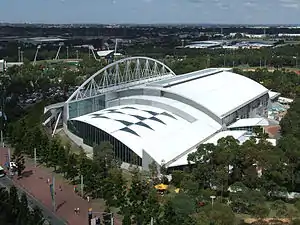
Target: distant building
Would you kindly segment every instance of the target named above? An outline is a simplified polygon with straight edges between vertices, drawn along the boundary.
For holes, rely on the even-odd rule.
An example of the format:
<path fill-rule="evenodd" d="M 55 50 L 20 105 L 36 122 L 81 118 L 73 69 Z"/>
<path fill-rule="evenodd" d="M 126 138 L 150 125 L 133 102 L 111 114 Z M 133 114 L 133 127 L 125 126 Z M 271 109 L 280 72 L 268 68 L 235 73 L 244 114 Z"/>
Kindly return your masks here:
<path fill-rule="evenodd" d="M 0 61 L 0 72 L 4 72 L 7 68 L 15 66 L 19 66 L 23 65 L 23 62 L 7 62 L 3 59 L 1 60 Z"/>
<path fill-rule="evenodd" d="M 3 60 L 0 60 L 0 72 L 1 72 L 5 71 L 6 65 L 6 64 L 5 60 L 1 59 Z"/>

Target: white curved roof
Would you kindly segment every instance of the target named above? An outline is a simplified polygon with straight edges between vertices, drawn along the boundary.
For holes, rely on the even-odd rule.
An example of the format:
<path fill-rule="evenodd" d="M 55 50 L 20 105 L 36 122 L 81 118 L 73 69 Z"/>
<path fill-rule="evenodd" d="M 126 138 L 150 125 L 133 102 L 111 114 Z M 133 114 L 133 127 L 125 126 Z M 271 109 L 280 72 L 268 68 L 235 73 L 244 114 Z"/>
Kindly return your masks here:
<path fill-rule="evenodd" d="M 80 121 L 92 125 L 108 133 L 123 143 L 135 152 L 138 156 L 142 157 L 144 149 L 155 161 L 159 163 L 163 160 L 167 162 L 177 157 L 185 151 L 194 148 L 198 143 L 214 134 L 216 132 L 221 129 L 221 125 L 219 124 L 204 113 L 202 113 L 202 119 L 199 114 L 196 122 L 191 123 L 170 112 L 153 106 L 137 105 L 132 104 L 113 107 L 89 114 L 74 118 L 71 120 Z"/>
<path fill-rule="evenodd" d="M 222 118 L 262 96 L 268 93 L 267 89 L 258 83 L 246 77 L 230 72 L 226 68 L 212 69 L 204 70 L 165 79 L 146 84 L 138 85 L 130 88 L 143 89 L 138 95 L 119 95 L 124 97 L 114 99 L 107 102 L 108 108 L 100 111 L 74 118 L 71 120 L 81 121 L 96 127 L 111 135 L 123 143 L 135 152 L 138 156 L 143 157 L 143 151 L 147 152 L 158 164 L 163 160 L 169 166 L 181 165 L 186 162 L 186 156 L 199 145 L 214 136 L 215 138 L 228 134 L 222 132 L 215 136 L 222 129 L 221 122 Z M 229 132 L 241 140 L 242 132 Z"/>
<path fill-rule="evenodd" d="M 209 139 L 202 144 L 206 144 L 211 143 L 216 145 L 217 144 L 219 139 L 229 137 L 227 136 L 231 136 L 236 139 L 241 143 L 242 143 L 247 139 L 244 135 L 248 132 L 247 131 L 239 130 L 235 131 L 222 131 L 218 133 L 217 133 Z M 189 154 L 197 151 L 196 147 L 195 149 L 192 150 L 185 154 L 178 160 L 169 165 L 169 167 L 175 167 L 185 165 L 189 164 L 188 163 L 188 156 Z"/>
<path fill-rule="evenodd" d="M 211 71 L 211 74 L 203 76 L 203 71 L 203 70 L 191 73 L 191 78 L 198 78 L 196 79 L 191 79 L 185 83 L 186 75 L 181 75 L 171 79 L 177 79 L 180 81 L 176 84 L 162 89 L 172 92 L 190 99 L 207 108 L 221 118 L 227 115 L 246 104 L 267 93 L 268 93 L 268 89 L 256 82 L 244 76 L 228 71 L 215 71 Z M 163 82 L 168 84 L 168 79 Z M 153 86 L 157 87 L 156 83 L 153 83 Z M 197 72 L 202 76 L 198 77 Z M 181 79 L 182 76 L 185 79 Z"/>

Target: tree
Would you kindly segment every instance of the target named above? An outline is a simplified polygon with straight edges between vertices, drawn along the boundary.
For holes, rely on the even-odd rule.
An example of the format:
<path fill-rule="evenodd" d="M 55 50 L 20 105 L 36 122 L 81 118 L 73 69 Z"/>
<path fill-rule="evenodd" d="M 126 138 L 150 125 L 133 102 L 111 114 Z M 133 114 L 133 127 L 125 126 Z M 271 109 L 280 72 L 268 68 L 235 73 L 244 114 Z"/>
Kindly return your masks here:
<path fill-rule="evenodd" d="M 281 200 L 277 200 L 273 202 L 271 206 L 271 209 L 275 211 L 276 213 L 276 217 L 280 218 L 285 217 L 288 215 L 288 210 L 286 204 Z"/>
<path fill-rule="evenodd" d="M 300 200 L 298 200 L 294 203 L 294 207 L 299 211 L 300 211 Z"/>
<path fill-rule="evenodd" d="M 171 183 L 176 187 L 181 187 L 181 185 L 186 175 L 187 176 L 187 174 L 186 174 L 182 171 L 176 170 L 172 172 L 172 178 Z"/>
<path fill-rule="evenodd" d="M 66 172 L 66 178 L 68 179 L 72 179 L 70 180 L 74 181 L 75 177 L 78 176 L 78 170 L 76 166 L 77 164 L 77 158 L 75 154 L 73 153 L 72 153 L 68 155 L 68 158 L 65 170 Z"/>
<path fill-rule="evenodd" d="M 259 219 L 263 219 L 267 217 L 269 215 L 270 211 L 270 209 L 265 205 L 267 204 L 258 204 L 256 205 L 252 205 L 251 210 L 251 214 L 257 218 Z"/>
<path fill-rule="evenodd" d="M 216 202 L 214 205 L 213 210 L 208 206 L 207 206 L 205 210 L 209 216 L 210 220 L 216 225 L 230 225 L 234 224 L 235 218 L 235 216 L 230 207 L 224 204 Z"/>
<path fill-rule="evenodd" d="M 108 207 L 117 207 L 121 205 L 122 205 L 125 200 L 124 197 L 124 193 L 126 185 L 126 183 L 124 179 L 122 174 L 122 170 L 117 168 L 115 168 L 108 171 L 108 177 L 104 179 L 103 184 L 104 182 L 103 192 L 103 196 Z"/>
<path fill-rule="evenodd" d="M 120 166 L 121 165 L 119 160 L 115 158 L 114 150 L 112 145 L 108 142 L 102 142 L 99 146 L 95 146 L 93 150 L 94 154 L 93 158 L 95 162 L 97 162 L 99 165 L 104 177 L 106 177 L 108 174 L 109 169 L 115 168 L 119 168 Z"/>
<path fill-rule="evenodd" d="M 124 225 L 132 225 L 131 217 L 129 213 L 125 213 L 123 218 L 122 223 Z"/>
<path fill-rule="evenodd" d="M 64 150 L 61 145 L 60 140 L 56 138 L 52 138 L 50 142 L 49 157 L 49 166 L 53 167 L 55 172 L 57 168 L 57 167 L 59 164 L 60 159 L 63 154 L 64 156 Z"/>
<path fill-rule="evenodd" d="M 11 216 L 10 217 L 15 219 L 16 218 L 17 218 L 19 211 L 20 207 L 18 206 L 20 205 L 19 198 L 18 196 L 16 187 L 12 186 L 9 191 L 9 203 L 8 201 L 10 209 L 9 210 Z"/>
<path fill-rule="evenodd" d="M 158 175 L 158 170 L 157 165 L 155 161 L 152 161 L 149 165 L 149 171 L 152 178 L 156 178 Z"/>
<path fill-rule="evenodd" d="M 30 217 L 29 219 L 30 215 L 28 212 L 30 212 L 28 205 L 27 197 L 25 193 L 22 193 L 20 202 L 19 207 L 19 211 L 17 219 L 17 225 L 26 225 L 29 223 Z"/>
<path fill-rule="evenodd" d="M 123 214 L 129 212 L 132 217 L 133 221 L 136 223 L 141 223 L 146 222 L 145 219 L 149 218 L 149 215 L 146 215 L 145 212 L 146 208 L 145 207 L 149 194 L 150 190 L 150 186 L 144 180 L 143 181 L 140 173 L 138 170 L 134 170 L 133 173 L 131 184 L 127 191 L 126 196 L 126 201 L 124 201 L 122 206 L 121 207 L 121 211 Z"/>
<path fill-rule="evenodd" d="M 195 200 L 190 197 L 184 193 L 180 193 L 170 200 L 174 209 L 175 213 L 178 214 L 182 215 L 183 217 L 186 216 L 193 214 L 195 212 L 195 208 L 196 204 Z"/>
<path fill-rule="evenodd" d="M 31 224 L 39 225 L 43 225 L 45 220 L 42 213 L 41 209 L 36 206 L 33 209 L 32 213 L 31 211 Z"/>
<path fill-rule="evenodd" d="M 24 171 L 25 167 L 25 161 L 24 157 L 21 152 L 17 151 L 18 152 L 15 152 L 12 158 L 13 161 L 15 162 L 18 175 L 19 176 L 21 176 L 23 171 Z"/>
<path fill-rule="evenodd" d="M 292 207 L 290 207 L 289 209 L 288 207 L 287 214 L 287 215 L 290 220 L 290 221 L 294 221 L 293 220 L 299 213 L 300 212 L 296 209 Z"/>

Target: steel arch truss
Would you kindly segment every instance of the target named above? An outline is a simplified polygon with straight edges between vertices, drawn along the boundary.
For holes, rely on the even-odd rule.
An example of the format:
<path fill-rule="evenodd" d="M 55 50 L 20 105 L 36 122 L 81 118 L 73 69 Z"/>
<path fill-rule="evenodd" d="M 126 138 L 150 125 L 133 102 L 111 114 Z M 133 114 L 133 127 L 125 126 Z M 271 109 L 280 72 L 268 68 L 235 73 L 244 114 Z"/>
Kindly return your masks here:
<path fill-rule="evenodd" d="M 128 58 L 122 59 L 111 64 L 110 64 L 97 72 L 84 82 L 70 97 L 67 102 L 79 100 L 99 95 L 109 91 L 116 90 L 129 87 L 134 85 L 146 83 L 154 80 L 158 80 L 168 75 L 173 77 L 175 74 L 170 68 L 161 62 L 157 60 L 151 58 L 145 57 L 130 57 Z"/>

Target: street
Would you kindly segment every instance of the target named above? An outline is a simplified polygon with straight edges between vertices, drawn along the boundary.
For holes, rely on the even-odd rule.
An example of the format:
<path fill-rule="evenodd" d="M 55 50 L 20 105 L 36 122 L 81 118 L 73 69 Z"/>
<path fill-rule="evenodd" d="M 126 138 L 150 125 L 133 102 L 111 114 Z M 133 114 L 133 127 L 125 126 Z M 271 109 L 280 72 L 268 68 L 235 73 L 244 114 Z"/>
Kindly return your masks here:
<path fill-rule="evenodd" d="M 45 219 L 49 221 L 51 224 L 56 225 L 63 225 L 67 223 L 63 221 L 63 220 L 55 215 L 52 211 L 47 208 L 41 203 L 31 195 L 23 189 L 17 186 L 15 187 L 18 189 L 19 193 L 23 193 L 22 192 L 26 193 L 28 201 L 29 206 L 31 209 L 35 206 L 38 206 L 42 211 Z M 9 189 L 10 187 L 14 185 L 13 181 L 9 178 L 7 177 L 4 177 L 0 178 L 0 187 L 4 187 Z"/>

